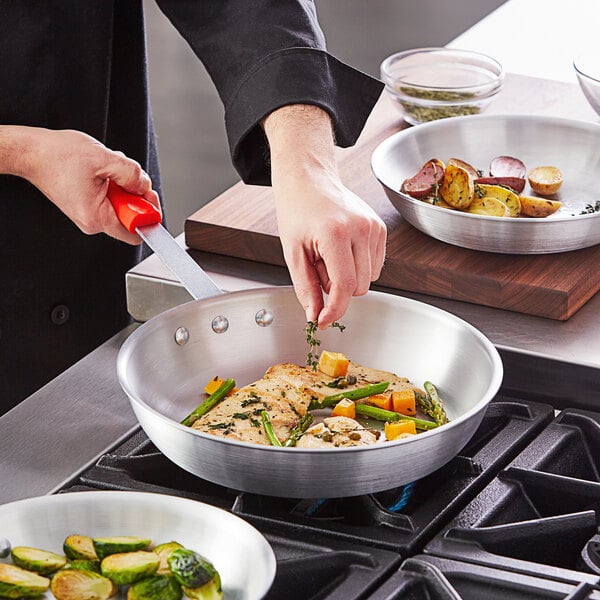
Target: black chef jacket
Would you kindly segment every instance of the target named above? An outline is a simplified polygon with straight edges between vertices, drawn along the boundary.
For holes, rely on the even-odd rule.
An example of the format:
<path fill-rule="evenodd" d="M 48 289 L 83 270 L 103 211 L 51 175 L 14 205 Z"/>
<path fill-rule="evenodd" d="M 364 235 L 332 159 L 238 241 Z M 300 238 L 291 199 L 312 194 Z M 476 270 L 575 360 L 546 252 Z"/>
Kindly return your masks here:
<path fill-rule="evenodd" d="M 148 94 L 142 0 L 25 0 L 0 3 L 0 124 L 81 130 L 137 161 L 150 173 L 156 190 L 160 190 L 158 167 Z M 124 275 L 141 257 L 141 250 L 100 234 L 88 237 L 28 182 L 14 176 L 0 175 L 1 268 L 0 319 L 0 415 L 124 327 L 130 320 L 126 310 Z M 285 104 L 308 103 L 323 107 L 333 118 L 337 145 L 353 145 L 381 91 L 381 83 L 345 65 L 327 53 L 311 0 L 162 0 L 157 3 L 205 65 L 224 104 L 226 127 L 233 162 L 244 182 L 270 184 L 266 141 L 259 122 L 266 114 Z"/>

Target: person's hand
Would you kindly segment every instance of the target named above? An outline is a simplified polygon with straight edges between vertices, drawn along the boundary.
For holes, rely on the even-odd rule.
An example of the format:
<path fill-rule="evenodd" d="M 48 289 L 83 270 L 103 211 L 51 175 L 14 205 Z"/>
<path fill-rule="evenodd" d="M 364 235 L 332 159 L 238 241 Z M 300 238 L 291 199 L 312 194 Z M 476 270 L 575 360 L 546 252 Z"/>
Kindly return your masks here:
<path fill-rule="evenodd" d="M 279 232 L 284 254 L 297 296 L 306 313 L 308 322 L 317 320 L 320 328 L 324 328 L 342 317 L 347 310 L 351 297 L 366 294 L 372 281 L 379 278 L 384 260 L 386 240 L 386 227 L 373 210 L 355 194 L 342 185 L 338 178 L 326 172 L 318 171 L 295 182 L 286 179 L 273 184 L 277 207 Z M 322 290 L 329 295 L 324 305 Z"/>
<path fill-rule="evenodd" d="M 270 113 L 262 122 L 270 147 L 272 183 L 275 199 L 279 232 L 285 258 L 298 299 L 305 311 L 308 321 L 317 321 L 319 328 L 324 329 L 343 316 L 352 297 L 366 294 L 371 282 L 379 278 L 384 261 L 387 232 L 384 223 L 366 203 L 343 185 L 340 179 L 335 158 L 332 127 L 329 115 L 319 107 L 308 105 L 288 105 Z M 323 291 L 329 296 L 324 303 Z"/>
<path fill-rule="evenodd" d="M 86 234 L 104 233 L 130 244 L 141 244 L 141 237 L 127 231 L 119 221 L 107 196 L 109 178 L 130 193 L 142 196 L 160 209 L 158 195 L 152 189 L 150 178 L 137 162 L 116 151 L 112 151 L 95 139 L 81 132 L 70 130 L 53 130 L 26 127 L 18 130 L 21 147 L 21 154 L 13 173 L 27 179 L 43 193 Z"/>

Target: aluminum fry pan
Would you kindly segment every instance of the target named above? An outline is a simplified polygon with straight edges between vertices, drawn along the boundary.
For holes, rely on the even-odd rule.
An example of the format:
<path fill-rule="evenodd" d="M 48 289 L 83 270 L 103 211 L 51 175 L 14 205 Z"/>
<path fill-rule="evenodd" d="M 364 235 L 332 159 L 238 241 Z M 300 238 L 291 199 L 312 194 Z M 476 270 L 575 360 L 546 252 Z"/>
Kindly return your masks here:
<path fill-rule="evenodd" d="M 469 249 L 512 254 L 542 254 L 564 252 L 600 244 L 600 213 L 580 214 L 588 204 L 594 204 L 600 197 L 600 124 L 554 117 L 523 115 L 473 115 L 438 120 L 401 131 L 384 140 L 374 151 L 371 162 L 372 169 L 393 205 L 410 224 L 438 240 Z M 452 157 L 461 159 L 487 172 L 491 159 L 502 154 L 522 159 L 528 170 L 537 166 L 550 165 L 558 167 L 563 174 L 564 184 L 553 198 L 563 202 L 561 209 L 547 218 L 493 217 L 472 214 L 431 205 L 400 192 L 402 182 L 417 173 L 427 160 L 438 158 L 445 162 Z M 526 184 L 524 195 L 535 195 Z"/>
<path fill-rule="evenodd" d="M 282 448 L 239 442 L 206 434 L 181 425 L 180 421 L 202 401 L 204 384 L 215 375 L 234 378 L 239 387 L 261 377 L 269 366 L 281 362 L 306 363 L 305 316 L 291 286 L 235 292 L 187 303 L 156 316 L 138 328 L 124 343 L 117 358 L 118 376 L 141 425 L 154 444 L 174 463 L 203 479 L 238 490 L 273 496 L 300 498 L 342 497 L 382 491 L 422 478 L 452 459 L 467 443 L 479 425 L 487 405 L 500 387 L 503 371 L 499 354 L 489 340 L 472 326 L 449 313 L 420 302 L 375 291 L 353 299 L 343 320 L 346 330 L 330 329 L 320 333 L 321 348 L 344 352 L 351 360 L 408 377 L 418 387 L 428 379 L 437 385 L 443 397 L 451 423 L 408 439 L 358 448 L 316 449 Z"/>
<path fill-rule="evenodd" d="M 112 491 L 86 491 L 29 498 L 0 506 L 0 532 L 10 540 L 12 546 L 31 546 L 63 554 L 63 542 L 68 535 L 76 534 L 94 537 L 133 535 L 151 539 L 154 545 L 164 542 L 176 541 L 208 558 L 220 573 L 225 600 L 258 600 L 266 595 L 272 584 L 276 570 L 275 556 L 268 542 L 256 529 L 240 518 L 226 511 L 193 500 L 161 494 Z M 49 590 L 43 597 L 54 598 Z M 0 561 L 10 563 L 12 559 L 8 558 Z"/>

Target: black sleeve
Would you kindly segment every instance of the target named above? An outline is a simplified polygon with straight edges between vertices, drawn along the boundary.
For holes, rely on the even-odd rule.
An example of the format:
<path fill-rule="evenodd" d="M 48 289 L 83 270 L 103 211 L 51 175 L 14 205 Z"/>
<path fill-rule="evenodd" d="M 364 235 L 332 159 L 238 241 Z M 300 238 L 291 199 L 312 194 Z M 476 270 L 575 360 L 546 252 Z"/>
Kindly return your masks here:
<path fill-rule="evenodd" d="M 313 0 L 157 0 L 161 9 L 187 41 L 208 70 L 225 108 L 225 122 L 233 164 L 246 183 L 270 184 L 270 172 L 268 162 L 268 145 L 260 124 L 263 117 L 281 106 L 298 103 L 318 105 L 328 112 L 333 121 L 336 143 L 343 148 L 354 144 L 383 88 L 379 81 L 342 63 L 327 52 L 323 34 L 318 24 Z"/>

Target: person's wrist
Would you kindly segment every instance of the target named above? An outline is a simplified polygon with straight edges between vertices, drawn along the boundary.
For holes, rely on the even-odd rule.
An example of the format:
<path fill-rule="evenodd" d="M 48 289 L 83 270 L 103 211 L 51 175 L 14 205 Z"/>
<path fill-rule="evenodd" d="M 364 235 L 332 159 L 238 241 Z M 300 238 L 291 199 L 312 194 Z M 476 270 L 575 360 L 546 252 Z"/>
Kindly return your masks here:
<path fill-rule="evenodd" d="M 36 144 L 35 139 L 40 130 L 31 127 L 21 126 L 0 126 L 0 172 L 29 179 L 29 176 L 33 162 L 32 158 Z"/>

